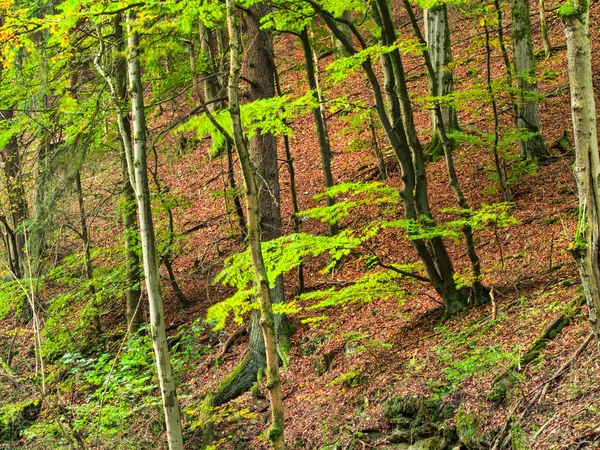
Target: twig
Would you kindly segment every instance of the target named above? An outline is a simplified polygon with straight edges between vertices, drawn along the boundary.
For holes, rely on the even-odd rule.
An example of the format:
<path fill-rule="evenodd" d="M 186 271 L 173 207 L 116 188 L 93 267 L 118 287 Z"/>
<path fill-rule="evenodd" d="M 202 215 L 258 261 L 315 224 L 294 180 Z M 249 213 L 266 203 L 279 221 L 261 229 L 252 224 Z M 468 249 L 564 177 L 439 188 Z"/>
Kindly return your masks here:
<path fill-rule="evenodd" d="M 539 436 L 543 433 L 548 426 L 555 418 L 557 414 L 556 412 L 548 421 L 546 421 L 534 435 L 531 440 L 531 445 L 533 448 L 533 445 L 536 441 Z"/>

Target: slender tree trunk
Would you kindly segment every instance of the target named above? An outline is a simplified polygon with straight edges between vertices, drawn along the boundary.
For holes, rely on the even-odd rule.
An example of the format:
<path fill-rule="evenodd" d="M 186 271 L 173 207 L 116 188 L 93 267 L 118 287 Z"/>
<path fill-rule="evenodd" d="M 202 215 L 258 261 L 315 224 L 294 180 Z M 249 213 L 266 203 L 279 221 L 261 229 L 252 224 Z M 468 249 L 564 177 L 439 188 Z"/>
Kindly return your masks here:
<path fill-rule="evenodd" d="M 577 184 L 579 201 L 579 220 L 574 240 L 570 246 L 573 255 L 578 265 L 589 309 L 589 319 L 597 338 L 600 336 L 600 323 L 597 318 L 600 307 L 600 249 L 600 162 L 598 144 L 592 67 L 591 66 L 591 50 L 589 28 L 589 2 L 582 0 L 574 0 L 565 4 L 559 11 L 564 21 L 566 38 L 575 149 L 575 167 L 574 171 Z"/>
<path fill-rule="evenodd" d="M 90 297 L 93 301 L 96 294 L 96 290 L 93 281 L 93 269 L 91 255 L 91 246 L 89 230 L 87 223 L 87 219 L 85 211 L 84 199 L 82 186 L 80 170 L 75 171 L 75 182 L 78 201 L 80 224 L 80 234 L 84 247 L 84 261 L 86 277 L 90 284 L 88 291 Z M 100 316 L 97 312 L 93 316 L 93 324 L 95 331 L 99 334 L 102 332 Z"/>
<path fill-rule="evenodd" d="M 540 32 L 544 48 L 545 58 L 548 59 L 552 52 L 552 47 L 549 39 L 548 32 L 545 3 L 545 0 L 539 0 L 539 6 L 540 28 Z"/>
<path fill-rule="evenodd" d="M 492 147 L 493 158 L 499 185 L 505 201 L 509 201 L 510 197 L 509 187 L 507 185 L 507 178 L 505 173 L 502 169 L 499 150 L 499 116 L 497 103 L 492 83 L 491 48 L 490 33 L 486 18 L 483 22 L 484 29 L 486 53 L 486 84 L 492 108 L 494 125 L 494 129 Z M 507 73 L 510 79 L 511 70 L 510 65 L 507 68 Z M 512 86 L 512 81 L 508 83 Z"/>
<path fill-rule="evenodd" d="M 129 170 L 134 172 L 136 197 L 138 205 L 143 260 L 149 305 L 150 327 L 164 409 L 169 450 L 183 450 L 183 441 L 179 407 L 176 394 L 175 381 L 171 365 L 165 326 L 165 320 L 160 287 L 160 280 L 147 171 L 147 144 L 143 92 L 139 56 L 139 33 L 134 30 L 135 12 L 130 10 L 127 21 L 128 43 L 128 64 L 129 86 L 132 108 L 133 136 L 133 158 L 127 158 L 135 162 Z"/>
<path fill-rule="evenodd" d="M 421 220 L 424 226 L 434 225 L 428 201 L 423 150 L 416 136 L 401 60 L 390 51 L 390 58 L 384 66 L 384 71 L 392 70 L 393 74 L 388 74 L 386 80 L 394 80 L 394 88 L 401 104 L 402 116 L 388 116 L 384 102 L 381 86 L 369 59 L 361 63 L 372 89 L 375 107 L 378 117 L 399 161 L 402 172 L 403 187 L 401 194 L 404 205 L 404 214 L 407 219 L 416 221 Z M 411 240 L 424 265 L 432 284 L 444 302 L 447 317 L 467 308 L 466 297 L 458 291 L 454 277 L 454 269 L 442 239 L 438 237 L 427 241 L 419 238 Z M 386 0 L 373 0 L 372 9 L 376 18 L 382 26 L 382 31 L 385 35 L 385 45 L 390 45 L 395 42 L 395 29 L 391 20 L 389 4 Z M 323 18 L 327 25 L 339 40 L 343 42 L 349 54 L 354 55 L 356 51 L 351 43 L 337 27 L 334 20 L 319 4 L 312 0 L 307 0 L 315 10 Z M 366 48 L 366 42 L 353 30 L 362 48 Z M 388 95 L 393 101 L 396 97 Z M 411 130 L 407 131 L 405 126 Z"/>
<path fill-rule="evenodd" d="M 121 195 L 122 199 L 122 216 L 124 224 L 126 269 L 127 288 L 126 295 L 126 315 L 128 334 L 133 335 L 138 331 L 143 322 L 142 310 L 140 306 L 141 300 L 141 269 L 139 253 L 139 234 L 137 220 L 136 196 L 129 177 L 128 172 L 126 152 L 123 139 L 119 139 L 120 149 L 121 173 L 123 188 Z M 122 56 L 126 50 L 125 40 L 122 23 L 122 14 L 118 13 L 113 20 L 115 46 L 117 50 L 117 55 L 115 59 L 115 87 L 118 100 L 124 103 L 128 100 L 127 87 L 127 60 Z M 129 116 L 123 122 L 123 133 L 127 134 L 126 141 L 131 143 L 131 130 Z"/>
<path fill-rule="evenodd" d="M 309 87 L 313 92 L 313 96 L 318 105 L 313 108 L 313 115 L 318 135 L 321 158 L 321 162 L 324 179 L 325 188 L 330 188 L 334 186 L 333 177 L 331 167 L 331 147 L 326 125 L 326 121 L 322 109 L 319 104 L 319 97 L 318 88 L 315 72 L 315 64 L 309 38 L 308 30 L 305 26 L 301 33 L 301 39 L 303 47 Z M 338 232 L 338 227 L 337 222 L 333 223 L 328 223 L 328 236 L 335 236 Z M 335 200 L 334 196 L 327 196 L 327 205 L 331 206 L 335 205 Z"/>
<path fill-rule="evenodd" d="M 218 99 L 223 95 L 221 87 L 217 80 L 224 78 L 216 76 L 216 72 L 211 73 L 211 77 L 204 82 L 204 96 L 195 75 L 196 71 L 196 58 L 193 45 L 190 52 L 190 64 L 193 75 L 193 83 L 195 91 L 200 101 L 204 106 L 206 114 L 211 122 L 216 123 L 211 113 L 216 109 L 223 108 L 224 102 L 208 102 L 206 96 L 210 96 L 214 99 Z M 227 178 L 230 191 L 231 189 L 234 208 L 242 241 L 246 236 L 246 223 L 235 179 L 234 166 L 232 148 L 234 146 L 232 139 L 225 130 L 219 129 L 225 140 L 225 146 L 227 161 Z M 214 53 L 212 43 L 208 38 L 209 34 L 209 30 L 201 23 L 200 30 L 202 48 L 204 52 L 210 51 Z M 219 47 L 222 47 L 222 33 L 217 30 L 217 34 Z M 213 60 L 214 65 L 213 70 L 216 71 L 217 67 Z M 218 70 L 224 70 L 222 67 Z M 206 84 L 210 81 L 210 85 Z"/>
<path fill-rule="evenodd" d="M 518 130 L 528 135 L 519 138 L 519 144 L 521 155 L 525 158 L 538 162 L 548 158 L 548 151 L 541 137 L 539 119 L 539 95 L 536 78 L 536 67 L 535 58 L 533 53 L 530 15 L 529 0 L 511 0 L 513 58 L 517 83 L 517 118 L 516 123 Z"/>
<path fill-rule="evenodd" d="M 267 371 L 267 386 L 270 398 L 272 423 L 268 434 L 273 447 L 278 450 L 285 448 L 284 433 L 284 416 L 279 369 L 279 360 L 276 341 L 274 316 L 272 310 L 271 292 L 262 254 L 261 242 L 263 211 L 261 210 L 260 189 L 256 179 L 261 170 L 254 167 L 244 139 L 240 118 L 239 99 L 239 79 L 241 67 L 239 31 L 236 16 L 234 0 L 227 0 L 227 16 L 231 51 L 230 55 L 229 108 L 231 114 L 233 129 L 233 136 L 242 169 L 246 191 L 248 226 L 248 241 L 256 282 L 259 288 L 259 292 L 261 319 L 260 323 L 263 333 L 266 353 Z M 254 20 L 259 24 L 259 17 L 255 15 Z M 264 44 L 258 40 L 257 45 Z M 254 64 L 259 61 L 251 60 Z"/>
<path fill-rule="evenodd" d="M 20 278 L 25 274 L 24 265 L 24 257 L 25 237 L 21 228 L 22 223 L 27 217 L 27 204 L 25 198 L 25 194 L 21 177 L 21 158 L 19 153 L 17 137 L 15 134 L 0 152 L 0 156 L 4 166 L 5 179 L 8 197 L 8 207 L 10 211 L 11 227 L 14 233 L 14 244 L 17 245 L 13 248 L 15 277 Z M 0 111 L 0 120 L 9 120 L 13 118 L 14 112 L 11 110 Z"/>
<path fill-rule="evenodd" d="M 453 160 L 451 143 L 446 133 L 446 124 L 442 108 L 440 104 L 434 104 L 434 111 L 436 118 L 437 130 L 441 140 L 448 172 L 450 184 L 456 196 L 457 202 L 461 209 L 470 211 L 470 207 L 460 186 Z M 481 264 L 475 248 L 472 226 L 466 225 L 462 230 L 465 237 L 465 242 L 473 273 L 471 282 L 473 290 L 474 304 L 477 305 L 488 301 L 488 295 L 487 290 L 483 287 L 480 281 L 481 277 Z M 434 63 L 418 24 L 411 5 L 408 0 L 403 0 L 406 9 L 416 36 L 423 46 L 423 54 L 429 75 L 431 85 L 439 85 L 438 75 Z"/>

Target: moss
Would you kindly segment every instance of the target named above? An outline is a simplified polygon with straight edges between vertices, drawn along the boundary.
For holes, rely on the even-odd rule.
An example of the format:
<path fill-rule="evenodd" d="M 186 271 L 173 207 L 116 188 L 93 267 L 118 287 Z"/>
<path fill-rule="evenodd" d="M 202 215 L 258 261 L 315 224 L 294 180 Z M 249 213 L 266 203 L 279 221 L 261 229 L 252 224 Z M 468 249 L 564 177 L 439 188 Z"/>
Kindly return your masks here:
<path fill-rule="evenodd" d="M 486 436 L 482 430 L 481 423 L 476 415 L 465 413 L 462 408 L 458 410 L 456 417 L 456 431 L 460 442 L 470 449 L 489 448 Z"/>
<path fill-rule="evenodd" d="M 275 425 L 273 425 L 269 428 L 268 432 L 268 436 L 271 441 L 275 441 L 280 438 L 283 434 L 283 430 L 282 428 Z"/>
<path fill-rule="evenodd" d="M 491 402 L 499 404 L 503 404 L 508 396 L 508 392 L 509 386 L 506 381 L 501 381 L 493 386 L 486 394 L 486 399 Z"/>

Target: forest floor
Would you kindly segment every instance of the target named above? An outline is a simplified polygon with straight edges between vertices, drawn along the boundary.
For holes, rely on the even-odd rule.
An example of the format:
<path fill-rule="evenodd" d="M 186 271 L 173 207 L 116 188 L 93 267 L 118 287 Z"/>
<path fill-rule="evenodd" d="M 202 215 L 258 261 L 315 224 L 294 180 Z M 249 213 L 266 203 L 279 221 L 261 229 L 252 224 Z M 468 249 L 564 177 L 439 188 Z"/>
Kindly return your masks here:
<path fill-rule="evenodd" d="M 585 304 L 561 332 L 549 339 L 541 353 L 525 366 L 520 363 L 531 344 L 581 297 L 579 275 L 568 249 L 577 224 L 577 194 L 572 172 L 573 156 L 552 150 L 553 159 L 534 170 L 519 165 L 514 142 L 501 148 L 511 172 L 509 197 L 517 223 L 504 227 L 489 226 L 476 233 L 476 243 L 484 273 L 483 283 L 494 291 L 494 303 L 476 307 L 441 324 L 442 311 L 434 290 L 420 282 L 406 281 L 406 297 L 371 300 L 328 309 L 304 309 L 291 317 L 294 327 L 290 365 L 282 370 L 288 448 L 369 449 L 400 448 L 389 442 L 392 426 L 384 416 L 384 404 L 397 396 L 433 396 L 477 419 L 481 433 L 494 437 L 511 420 L 513 448 L 558 449 L 595 448 L 600 437 L 600 369 L 597 345 L 593 342 L 579 350 L 591 331 Z M 185 235 L 185 243 L 173 267 L 190 305 L 181 310 L 171 290 L 164 284 L 167 324 L 173 336 L 205 318 L 208 308 L 232 294 L 232 289 L 212 284 L 226 257 L 244 249 L 233 216 L 225 214 L 226 162 L 221 158 L 209 160 L 206 155 L 207 139 L 184 156 L 161 155 L 158 172 L 161 179 L 187 206 L 175 209 L 175 226 L 180 233 L 199 225 L 198 229 Z M 195 425 L 203 395 L 216 387 L 242 357 L 246 344 L 243 337 L 236 340 L 217 364 L 207 367 L 229 335 L 247 325 L 228 324 L 219 334 L 202 327 L 195 336 L 198 347 L 210 342 L 207 353 L 178 373 L 188 448 L 197 448 L 202 432 Z M 557 49 L 549 59 L 539 58 L 540 91 L 548 96 L 540 106 L 544 140 L 551 144 L 572 127 L 563 34 L 560 20 L 550 14 L 550 38 Z M 246 393 L 222 410 L 215 426 L 218 448 L 268 449 L 265 433 L 269 420 L 269 407 L 264 386 L 259 393 Z M 335 182 L 371 181 L 377 163 L 365 122 L 354 123 L 338 113 L 329 120 L 334 156 L 332 164 Z M 316 206 L 313 196 L 323 191 L 318 146 L 311 115 L 306 114 L 292 124 L 294 135 L 290 138 L 301 210 Z M 486 145 L 461 145 L 455 155 L 461 185 L 472 208 L 503 202 L 494 177 L 492 153 Z M 453 32 L 456 89 L 463 92 L 483 87 L 485 51 L 471 48 L 472 24 L 455 12 Z M 366 273 L 365 263 L 349 256 L 331 273 L 323 274 L 324 256 L 307 262 L 304 268 L 307 291 L 342 286 Z M 303 69 L 296 64 L 302 51 L 291 37 L 278 40 L 283 90 L 294 95 L 306 90 Z M 443 209 L 456 206 L 443 160 L 428 164 L 430 197 L 438 219 L 451 218 Z M 459 100 L 459 121 L 465 131 L 475 126 L 491 132 L 490 109 L 476 93 Z M 408 263 L 417 261 L 410 243 L 397 232 L 387 231 L 377 238 L 377 252 L 390 262 Z M 369 91 L 359 73 L 351 75 L 344 84 L 331 88 L 332 96 L 344 93 L 349 99 L 369 101 Z M 412 91 L 424 96 L 427 87 L 419 55 L 404 57 Z M 280 156 L 284 233 L 293 232 L 289 175 Z M 373 205 L 341 221 L 342 228 L 359 228 L 381 212 Z M 447 241 L 459 274 L 468 271 L 468 260 L 462 242 Z M 421 109 L 415 115 L 423 143 L 430 140 L 428 111 Z M 314 221 L 303 222 L 302 232 L 323 233 L 326 226 Z M 293 273 L 286 275 L 286 297 L 293 299 L 297 281 Z M 493 58 L 493 75 L 505 73 L 502 59 L 498 51 Z M 502 117 L 501 133 L 510 128 L 511 114 L 507 106 Z M 593 56 L 600 51 L 597 27 L 592 29 Z M 509 368 L 513 370 L 501 389 L 495 379 Z M 385 183 L 399 188 L 401 181 L 396 170 Z M 594 2 L 591 23 L 597 23 L 600 7 Z M 600 72 L 600 58 L 594 58 L 594 73 Z M 34 441 L 23 441 L 23 447 L 38 448 Z M 557 371 L 573 357 L 571 364 L 556 377 Z M 12 324 L 3 322 L 3 333 L 9 333 Z M 542 49 L 541 41 L 535 40 L 534 49 Z M 305 321 L 325 315 L 327 320 Z M 501 396 L 489 394 L 505 388 Z M 381 134 L 377 144 L 386 147 Z M 533 30 L 539 36 L 537 20 Z"/>

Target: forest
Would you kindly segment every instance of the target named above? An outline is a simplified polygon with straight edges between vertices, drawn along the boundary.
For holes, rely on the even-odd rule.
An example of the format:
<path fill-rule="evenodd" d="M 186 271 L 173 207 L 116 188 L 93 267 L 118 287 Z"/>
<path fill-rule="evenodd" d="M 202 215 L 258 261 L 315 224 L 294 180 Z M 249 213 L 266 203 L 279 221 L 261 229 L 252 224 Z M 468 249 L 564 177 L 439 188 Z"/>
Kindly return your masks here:
<path fill-rule="evenodd" d="M 600 297 L 600 169 L 595 104 L 600 6 L 584 0 L 38 0 L 3 0 L 0 6 L 0 449 L 320 449 L 325 450 L 600 449 L 600 367 L 598 360 Z"/>

